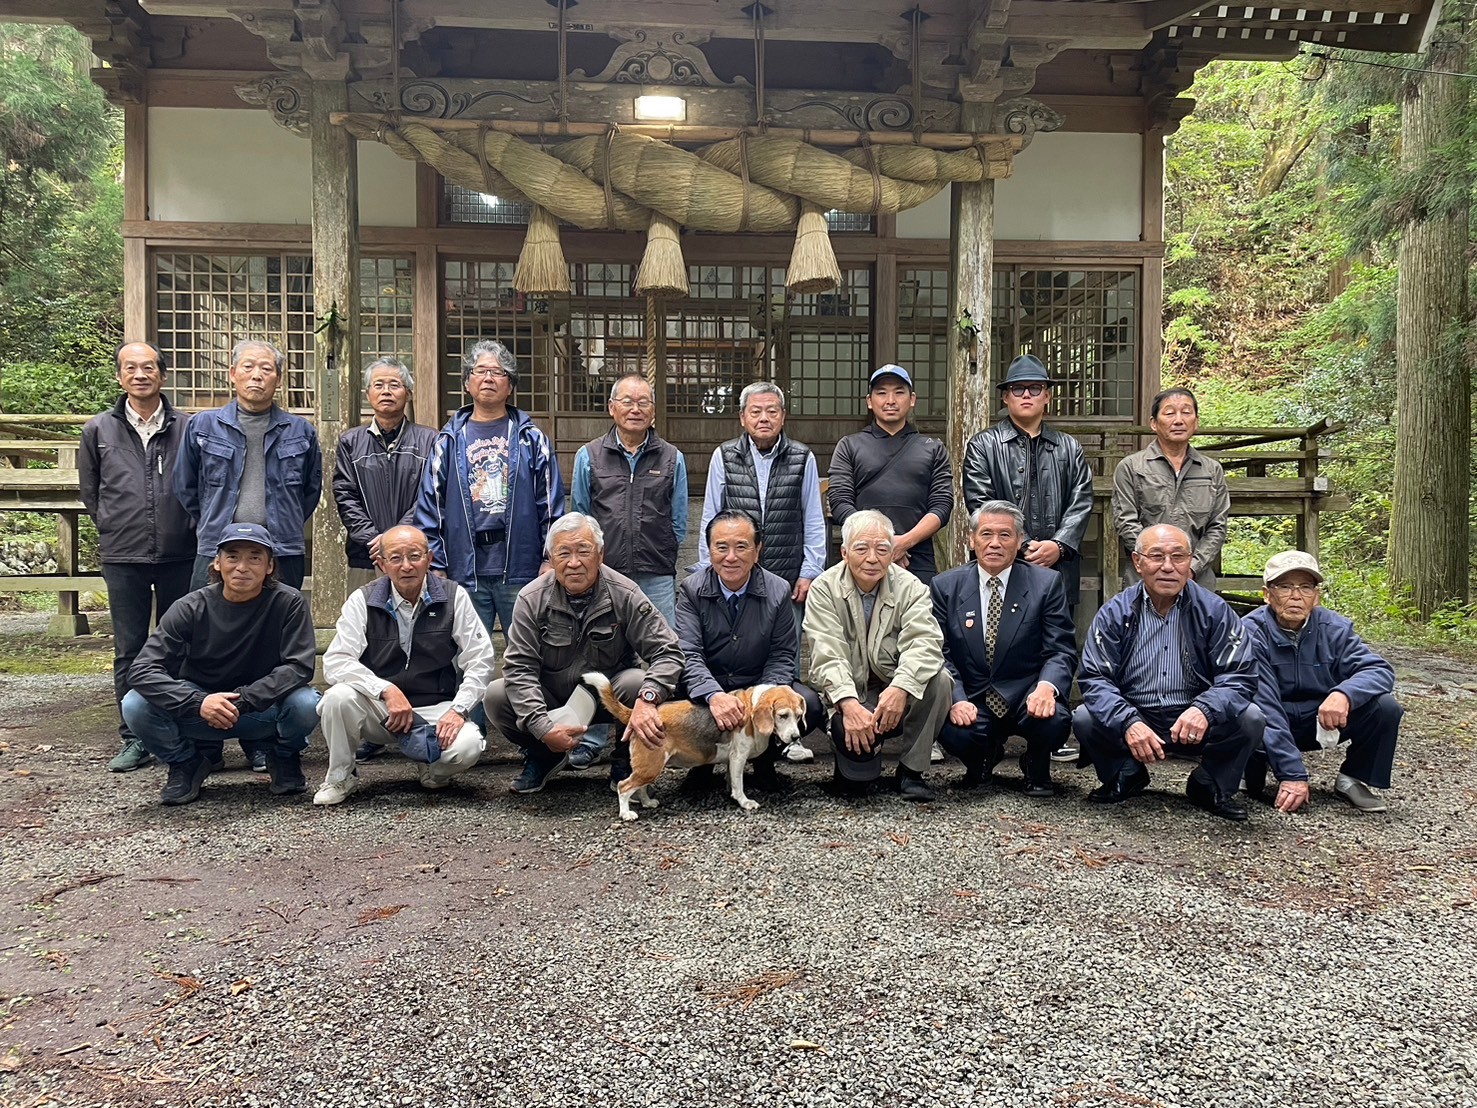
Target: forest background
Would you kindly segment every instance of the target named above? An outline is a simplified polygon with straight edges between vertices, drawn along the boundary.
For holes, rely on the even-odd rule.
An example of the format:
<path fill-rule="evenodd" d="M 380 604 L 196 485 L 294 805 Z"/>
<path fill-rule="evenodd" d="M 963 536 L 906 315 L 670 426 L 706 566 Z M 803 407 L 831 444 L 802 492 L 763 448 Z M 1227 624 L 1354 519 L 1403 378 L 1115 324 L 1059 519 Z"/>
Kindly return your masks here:
<path fill-rule="evenodd" d="M 1417 60 L 1334 53 L 1278 63 L 1217 62 L 1202 70 L 1189 92 L 1198 105 L 1168 142 L 1166 181 L 1166 271 L 1164 381 L 1196 388 L 1203 426 L 1313 424 L 1326 415 L 1345 424 L 1322 471 L 1353 502 L 1350 511 L 1324 516 L 1321 557 L 1329 579 L 1324 600 L 1355 618 L 1374 639 L 1477 651 L 1472 606 L 1452 601 L 1421 621 L 1409 601 L 1391 590 L 1386 567 L 1396 433 L 1396 267 L 1399 230 L 1411 183 L 1401 173 L 1401 90 Z M 0 404 L 8 412 L 95 412 L 117 395 L 110 357 L 122 325 L 122 121 L 87 75 L 92 62 L 87 40 L 68 27 L 4 26 L 0 28 Z M 1269 548 L 1291 544 L 1290 523 L 1236 519 L 1225 557 L 1226 573 L 1257 573 Z M 1474 119 L 1464 119 L 1447 157 L 1464 206 L 1471 196 Z M 33 539 L 54 530 L 48 517 L 0 514 L 0 541 Z M 1467 319 L 1450 321 L 1465 336 L 1476 333 Z"/>

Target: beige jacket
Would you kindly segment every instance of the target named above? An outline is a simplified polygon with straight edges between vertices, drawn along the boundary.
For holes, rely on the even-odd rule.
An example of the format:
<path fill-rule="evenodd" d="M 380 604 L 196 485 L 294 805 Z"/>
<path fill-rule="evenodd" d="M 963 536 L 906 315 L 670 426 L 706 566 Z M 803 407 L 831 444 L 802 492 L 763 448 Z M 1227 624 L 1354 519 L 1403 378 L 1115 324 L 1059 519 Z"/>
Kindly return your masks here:
<path fill-rule="evenodd" d="M 843 562 L 824 571 L 813 583 L 805 602 L 804 632 L 812 650 L 808 681 L 831 707 L 850 697 L 861 699 L 870 683 L 879 682 L 901 688 L 915 699 L 921 699 L 929 682 L 943 667 L 943 634 L 933 615 L 929 589 L 909 572 L 893 565 L 879 586 L 879 593 L 868 630 L 860 593 L 847 566 Z"/>

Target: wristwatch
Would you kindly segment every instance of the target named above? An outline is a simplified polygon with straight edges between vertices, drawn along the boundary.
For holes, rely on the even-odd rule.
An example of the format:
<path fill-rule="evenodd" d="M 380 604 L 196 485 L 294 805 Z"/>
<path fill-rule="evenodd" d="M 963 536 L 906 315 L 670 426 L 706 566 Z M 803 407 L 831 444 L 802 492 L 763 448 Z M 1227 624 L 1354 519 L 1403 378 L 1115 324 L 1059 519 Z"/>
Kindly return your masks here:
<path fill-rule="evenodd" d="M 660 696 L 656 689 L 648 687 L 642 689 L 638 695 L 640 699 L 655 706 L 660 703 Z"/>

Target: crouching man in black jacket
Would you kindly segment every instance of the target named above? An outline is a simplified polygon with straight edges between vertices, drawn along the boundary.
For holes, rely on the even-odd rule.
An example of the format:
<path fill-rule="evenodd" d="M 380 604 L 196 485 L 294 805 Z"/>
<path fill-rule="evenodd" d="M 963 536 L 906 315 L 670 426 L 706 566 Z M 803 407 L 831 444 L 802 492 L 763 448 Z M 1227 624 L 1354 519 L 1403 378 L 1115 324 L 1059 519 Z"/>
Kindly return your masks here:
<path fill-rule="evenodd" d="M 299 757 L 317 723 L 318 693 L 309 686 L 314 671 L 315 639 L 310 612 L 300 592 L 276 581 L 274 547 L 266 529 L 257 524 L 228 524 L 210 569 L 212 583 L 181 598 L 166 614 L 129 671 L 132 688 L 121 705 L 125 721 L 149 752 L 169 766 L 169 777 L 160 799 L 166 806 L 194 802 L 207 775 L 220 764 L 222 744 L 227 735 L 264 748 L 273 795 L 296 794 L 306 790 Z"/>

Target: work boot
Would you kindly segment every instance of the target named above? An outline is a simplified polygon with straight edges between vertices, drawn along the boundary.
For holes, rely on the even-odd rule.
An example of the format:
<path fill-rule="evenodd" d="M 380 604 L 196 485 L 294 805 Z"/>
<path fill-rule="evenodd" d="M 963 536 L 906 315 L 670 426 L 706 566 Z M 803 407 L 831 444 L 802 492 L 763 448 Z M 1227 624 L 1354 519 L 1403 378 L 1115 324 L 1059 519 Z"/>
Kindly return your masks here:
<path fill-rule="evenodd" d="M 269 792 L 274 795 L 291 795 L 306 792 L 307 784 L 301 766 L 301 759 L 298 753 L 274 753 L 268 754 L 264 752 L 267 771 L 270 775 Z"/>
<path fill-rule="evenodd" d="M 143 767 L 153 762 L 153 756 L 146 750 L 141 741 L 135 738 L 126 740 L 123 744 L 118 754 L 111 759 L 108 765 L 109 770 L 113 772 L 129 772 Z"/>
<path fill-rule="evenodd" d="M 169 764 L 169 770 L 167 782 L 161 793 L 161 803 L 168 806 L 182 805 L 195 801 L 199 796 L 203 783 L 209 772 L 207 762 L 198 751 L 194 751 L 188 760 Z"/>

